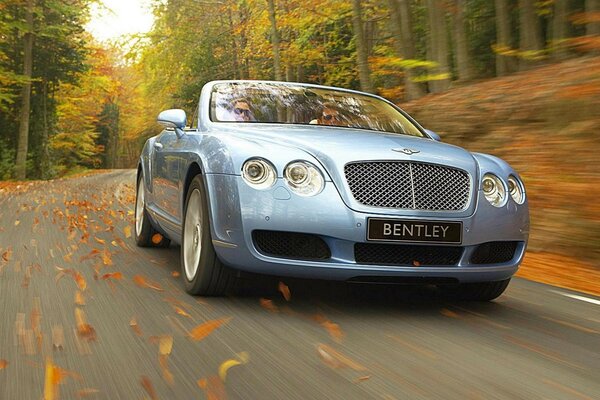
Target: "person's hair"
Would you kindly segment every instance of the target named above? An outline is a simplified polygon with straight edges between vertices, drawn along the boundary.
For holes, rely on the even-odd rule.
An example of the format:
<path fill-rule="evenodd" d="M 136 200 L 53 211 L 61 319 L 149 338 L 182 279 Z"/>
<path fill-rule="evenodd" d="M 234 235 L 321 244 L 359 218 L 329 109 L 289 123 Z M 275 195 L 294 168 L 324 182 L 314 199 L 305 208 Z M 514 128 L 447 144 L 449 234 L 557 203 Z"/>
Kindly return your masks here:
<path fill-rule="evenodd" d="M 240 97 L 238 98 L 233 98 L 231 102 L 230 103 L 231 107 L 233 108 L 234 105 L 238 103 L 245 103 L 250 107 L 252 107 L 252 105 L 250 101 L 246 98 L 244 97 Z"/>
<path fill-rule="evenodd" d="M 318 106 L 317 110 L 319 118 L 321 117 L 324 110 L 328 108 L 328 109 L 332 109 L 337 111 L 339 112 L 340 111 L 338 105 L 335 103 L 327 101 L 328 102 L 320 103 Z"/>

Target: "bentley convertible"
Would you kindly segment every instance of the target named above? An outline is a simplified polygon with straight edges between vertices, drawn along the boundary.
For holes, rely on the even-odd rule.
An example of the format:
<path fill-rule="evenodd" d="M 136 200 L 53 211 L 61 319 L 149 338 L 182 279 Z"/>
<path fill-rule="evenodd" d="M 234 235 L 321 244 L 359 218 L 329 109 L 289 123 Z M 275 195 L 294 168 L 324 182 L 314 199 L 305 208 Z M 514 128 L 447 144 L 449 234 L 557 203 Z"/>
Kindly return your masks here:
<path fill-rule="evenodd" d="M 505 161 L 490 155 L 471 152 L 440 141 L 440 136 L 423 128 L 405 112 L 382 97 L 350 90 L 306 84 L 259 81 L 216 81 L 205 84 L 189 127 L 184 110 L 164 110 L 157 119 L 166 129 L 145 143 L 138 165 L 135 216 L 135 236 L 138 246 L 168 245 L 171 241 L 181 245 L 181 273 L 187 293 L 198 295 L 222 295 L 231 289 L 242 272 L 356 282 L 428 284 L 465 299 L 488 301 L 502 294 L 523 258 L 528 239 L 529 217 L 527 198 L 521 177 Z"/>

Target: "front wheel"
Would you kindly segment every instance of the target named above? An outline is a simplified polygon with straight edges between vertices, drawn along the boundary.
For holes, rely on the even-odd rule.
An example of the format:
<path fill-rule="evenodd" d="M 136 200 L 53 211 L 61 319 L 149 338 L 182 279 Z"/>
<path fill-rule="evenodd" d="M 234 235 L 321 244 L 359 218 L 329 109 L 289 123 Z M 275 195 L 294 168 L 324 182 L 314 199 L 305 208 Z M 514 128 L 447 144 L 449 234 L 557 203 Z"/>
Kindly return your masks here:
<path fill-rule="evenodd" d="M 189 187 L 184 210 L 185 214 L 181 250 L 181 268 L 186 291 L 193 295 L 216 296 L 224 295 L 233 288 L 236 279 L 233 271 L 227 267 L 218 259 L 212 243 L 208 213 L 208 208 L 203 180 L 201 175 L 197 175 L 192 181 Z"/>
<path fill-rule="evenodd" d="M 155 230 L 147 214 L 145 199 L 145 188 L 143 176 L 141 174 L 137 183 L 137 188 L 135 210 L 135 238 L 136 244 L 140 247 L 151 247 L 155 246 L 160 247 L 168 247 L 171 241 L 159 233 Z"/>
<path fill-rule="evenodd" d="M 467 283 L 463 283 L 456 286 L 440 287 L 443 293 L 451 297 L 463 300 L 476 301 L 490 301 L 495 299 L 501 295 L 507 288 L 510 282 L 510 278 L 502 281 Z"/>

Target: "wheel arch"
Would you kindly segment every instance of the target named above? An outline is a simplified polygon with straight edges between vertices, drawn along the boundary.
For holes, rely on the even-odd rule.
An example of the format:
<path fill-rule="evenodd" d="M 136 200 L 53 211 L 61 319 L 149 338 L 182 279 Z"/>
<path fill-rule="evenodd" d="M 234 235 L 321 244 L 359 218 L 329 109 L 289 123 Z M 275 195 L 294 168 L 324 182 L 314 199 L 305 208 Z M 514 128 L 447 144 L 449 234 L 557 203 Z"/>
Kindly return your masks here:
<path fill-rule="evenodd" d="M 203 169 L 199 161 L 192 161 L 187 168 L 186 174 L 183 183 L 183 192 L 181 208 L 182 212 L 182 216 L 185 209 L 185 203 L 187 199 L 188 193 L 189 188 L 194 177 L 198 175 L 203 173 Z M 206 189 L 206 184 L 203 179 L 204 184 Z M 210 209 L 210 203 L 209 206 Z"/>

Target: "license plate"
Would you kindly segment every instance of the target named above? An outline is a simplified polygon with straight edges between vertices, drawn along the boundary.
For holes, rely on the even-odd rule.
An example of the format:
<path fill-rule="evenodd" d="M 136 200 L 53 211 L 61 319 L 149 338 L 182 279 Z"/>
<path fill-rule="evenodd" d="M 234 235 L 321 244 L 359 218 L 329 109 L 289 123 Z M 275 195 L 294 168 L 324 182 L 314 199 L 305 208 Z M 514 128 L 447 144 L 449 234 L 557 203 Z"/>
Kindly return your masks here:
<path fill-rule="evenodd" d="M 369 218 L 368 221 L 367 240 L 382 241 L 405 242 L 436 243 L 445 243 L 460 244 L 462 241 L 462 222 L 429 221 Z"/>

